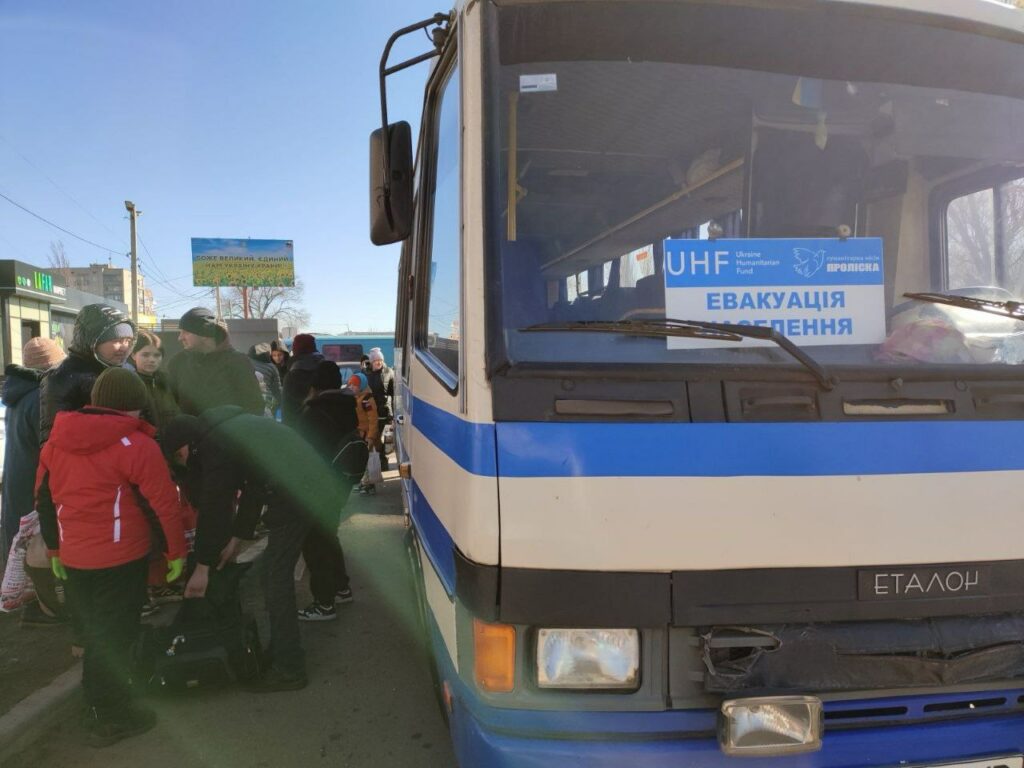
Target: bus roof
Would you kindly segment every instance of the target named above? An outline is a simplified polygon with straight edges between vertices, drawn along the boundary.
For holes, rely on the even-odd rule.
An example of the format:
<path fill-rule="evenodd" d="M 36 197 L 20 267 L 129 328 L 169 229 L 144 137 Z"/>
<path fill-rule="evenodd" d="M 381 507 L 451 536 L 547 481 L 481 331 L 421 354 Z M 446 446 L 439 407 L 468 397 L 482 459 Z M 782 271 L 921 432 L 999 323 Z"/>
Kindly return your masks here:
<path fill-rule="evenodd" d="M 762 7 L 776 5 L 783 8 L 844 5 L 852 8 L 859 7 L 917 15 L 926 19 L 966 22 L 980 26 L 976 31 L 984 33 L 983 27 L 994 28 L 1024 36 L 1024 9 L 1017 7 L 1015 3 L 1022 0 L 1007 1 L 999 0 L 678 0 L 682 2 L 691 2 L 708 4 L 739 5 L 746 4 L 756 7 Z M 493 0 L 498 6 L 533 5 L 557 2 L 596 2 L 601 0 Z M 459 0 L 455 5 L 457 11 L 468 4 L 467 0 Z"/>

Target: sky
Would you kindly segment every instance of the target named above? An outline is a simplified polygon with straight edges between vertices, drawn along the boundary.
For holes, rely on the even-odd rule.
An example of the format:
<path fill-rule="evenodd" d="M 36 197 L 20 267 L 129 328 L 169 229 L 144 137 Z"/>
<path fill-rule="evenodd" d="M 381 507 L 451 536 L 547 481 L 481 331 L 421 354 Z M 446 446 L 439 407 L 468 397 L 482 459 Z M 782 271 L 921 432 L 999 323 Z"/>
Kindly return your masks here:
<path fill-rule="evenodd" d="M 394 30 L 450 8 L 444 0 L 383 0 L 373 3 L 346 0 L 125 2 L 121 0 L 0 0 L 0 194 L 94 245 L 51 227 L 0 196 L 0 257 L 46 267 L 51 242 L 61 241 L 73 267 L 107 262 L 128 268 L 129 226 L 124 201 L 131 200 L 143 214 L 138 220 L 140 268 L 155 296 L 159 317 L 177 318 L 192 305 L 211 305 L 205 289 L 192 287 L 190 243 L 192 236 L 294 240 L 296 276 L 304 285 L 311 332 L 393 330 L 398 246 L 375 247 L 368 240 L 368 148 L 370 132 L 381 125 L 377 69 L 386 40 Z M 390 120 L 408 119 L 417 130 L 427 63 L 388 78 Z M 393 48 L 391 63 L 428 51 L 430 43 L 421 31 Z"/>

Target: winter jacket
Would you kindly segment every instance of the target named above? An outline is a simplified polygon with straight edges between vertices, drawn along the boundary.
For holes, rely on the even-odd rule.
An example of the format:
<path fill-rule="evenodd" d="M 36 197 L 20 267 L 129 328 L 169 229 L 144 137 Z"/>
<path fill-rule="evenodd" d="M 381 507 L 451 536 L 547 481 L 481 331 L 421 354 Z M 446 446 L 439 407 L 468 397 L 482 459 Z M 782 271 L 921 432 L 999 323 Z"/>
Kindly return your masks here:
<path fill-rule="evenodd" d="M 358 429 L 354 397 L 348 389 L 322 391 L 304 404 L 297 420 L 296 429 L 324 457 L 329 460 L 335 455 L 340 438 Z"/>
<path fill-rule="evenodd" d="M 359 433 L 354 397 L 349 390 L 324 390 L 306 402 L 300 413 L 296 429 L 347 483 L 357 482 L 365 471 L 368 455 L 366 443 Z"/>
<path fill-rule="evenodd" d="M 168 377 L 170 389 L 183 413 L 197 416 L 208 409 L 226 405 L 237 405 L 247 412 L 257 415 L 264 414 L 264 401 L 251 363 L 246 356 L 232 348 L 228 342 L 224 342 L 214 351 L 207 353 L 186 350 L 172 357 L 168 366 Z"/>
<path fill-rule="evenodd" d="M 147 374 L 135 371 L 146 386 L 150 402 L 141 415 L 144 420 L 156 427 L 158 436 L 162 430 L 174 417 L 180 413 L 180 409 L 171 393 L 166 375 L 161 369 L 152 374 Z"/>
<path fill-rule="evenodd" d="M 201 418 L 201 436 L 192 443 L 187 469 L 180 478 L 188 500 L 198 511 L 195 546 L 197 562 L 213 566 L 217 562 L 221 551 L 231 537 L 251 538 L 262 507 L 264 489 L 269 489 L 279 501 L 271 506 L 309 515 L 315 520 L 336 518 L 335 506 L 340 506 L 348 489 L 315 450 L 293 430 L 273 420 L 246 413 L 236 406 L 224 406 L 206 411 Z M 239 507 L 235 515 L 236 498 Z"/>
<path fill-rule="evenodd" d="M 265 343 L 252 346 L 249 350 L 248 356 L 256 372 L 262 376 L 263 385 L 261 389 L 267 409 L 274 414 L 280 405 L 282 394 L 280 374 L 278 368 L 271 360 L 269 351 L 271 346 Z"/>
<path fill-rule="evenodd" d="M 283 362 L 279 365 L 271 360 L 272 363 L 278 371 L 282 384 L 292 362 L 291 354 L 283 342 L 275 340 L 270 342 L 270 347 L 271 351 L 279 350 L 285 353 Z"/>
<path fill-rule="evenodd" d="M 394 394 L 394 371 L 385 364 L 379 371 L 370 370 L 366 374 L 369 387 L 373 393 L 377 408 L 379 419 L 391 419 L 391 400 Z"/>
<path fill-rule="evenodd" d="M 47 547 L 69 567 L 88 570 L 114 567 L 146 557 L 150 551 L 154 531 L 168 560 L 184 557 L 186 550 L 178 493 L 154 436 L 155 428 L 140 419 L 115 411 L 88 407 L 78 412 L 64 412 L 57 415 L 52 434 L 40 453 L 36 495 L 41 528 Z"/>
<path fill-rule="evenodd" d="M 45 372 L 10 364 L 5 370 L 6 378 L 3 388 L 2 401 L 6 407 L 5 418 L 5 450 L 3 464 L 3 482 L 0 500 L 3 522 L 3 556 L 7 554 L 11 543 L 18 530 L 20 518 L 34 510 L 34 482 L 39 459 L 39 385 Z"/>
<path fill-rule="evenodd" d="M 377 408 L 371 389 L 367 388 L 355 395 L 355 410 L 358 423 L 358 429 L 362 437 L 370 441 L 379 451 L 380 445 L 379 437 L 380 433 Z"/>
<path fill-rule="evenodd" d="M 99 374 L 109 366 L 98 358 L 95 353 L 96 341 L 110 328 L 123 322 L 135 326 L 128 316 L 113 307 L 99 304 L 84 306 L 76 320 L 68 357 L 42 380 L 40 392 L 40 437 L 43 442 L 47 440 L 58 412 L 77 410 L 89 404 L 92 386 Z"/>
<path fill-rule="evenodd" d="M 324 358 L 321 353 L 308 353 L 294 357 L 283 384 L 282 405 L 282 422 L 288 425 L 294 425 L 304 402 L 308 396 L 314 380 L 316 368 Z"/>

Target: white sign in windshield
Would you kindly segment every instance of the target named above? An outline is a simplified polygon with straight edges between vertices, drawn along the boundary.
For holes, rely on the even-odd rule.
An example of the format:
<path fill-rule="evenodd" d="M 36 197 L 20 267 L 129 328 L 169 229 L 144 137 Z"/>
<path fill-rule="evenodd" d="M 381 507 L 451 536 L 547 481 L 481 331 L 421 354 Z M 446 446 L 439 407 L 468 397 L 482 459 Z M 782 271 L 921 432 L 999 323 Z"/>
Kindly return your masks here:
<path fill-rule="evenodd" d="M 679 320 L 695 320 L 772 327 L 800 345 L 877 344 L 885 339 L 883 247 L 881 238 L 819 239 L 723 239 L 717 240 L 671 239 L 664 242 L 665 260 L 666 318 Z M 668 348 L 687 349 L 720 346 L 724 343 L 670 336 Z M 762 341 L 742 340 L 742 346 L 770 344 Z"/>

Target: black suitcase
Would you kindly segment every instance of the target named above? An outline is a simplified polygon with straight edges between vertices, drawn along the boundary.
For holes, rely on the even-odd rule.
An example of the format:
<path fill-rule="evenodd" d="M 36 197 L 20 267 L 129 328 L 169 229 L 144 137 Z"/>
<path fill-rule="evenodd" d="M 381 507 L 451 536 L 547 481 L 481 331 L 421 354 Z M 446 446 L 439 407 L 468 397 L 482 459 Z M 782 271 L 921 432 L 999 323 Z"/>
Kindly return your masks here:
<path fill-rule="evenodd" d="M 178 614 L 170 625 L 163 627 L 146 627 L 139 640 L 136 655 L 138 675 L 147 687 L 158 690 L 182 690 L 200 687 L 213 687 L 248 681 L 257 678 L 265 665 L 255 618 L 240 611 L 230 616 L 216 615 L 202 599 L 183 601 Z"/>

